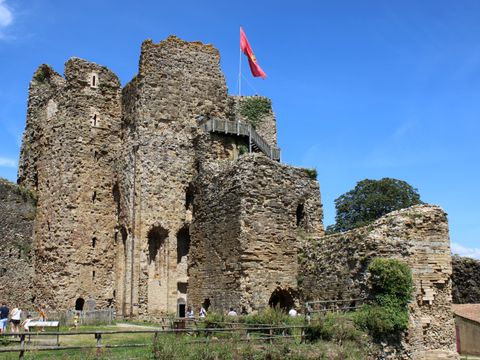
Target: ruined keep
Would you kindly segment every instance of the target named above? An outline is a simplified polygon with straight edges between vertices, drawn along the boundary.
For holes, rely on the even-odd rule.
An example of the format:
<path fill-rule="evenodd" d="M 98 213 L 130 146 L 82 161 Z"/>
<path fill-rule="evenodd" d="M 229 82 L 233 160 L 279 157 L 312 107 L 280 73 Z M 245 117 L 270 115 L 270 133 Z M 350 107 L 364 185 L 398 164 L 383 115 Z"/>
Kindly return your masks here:
<path fill-rule="evenodd" d="M 288 233 L 284 254 L 277 250 L 287 265 L 265 262 L 261 269 L 291 275 L 265 287 L 260 299 L 243 300 L 242 305 L 252 310 L 267 305 L 275 288 L 296 289 L 295 217 L 298 206 L 304 206 L 313 231 L 323 231 L 318 183 L 301 170 L 278 164 L 280 152 L 277 147 L 275 118 L 271 109 L 262 114 L 261 122 L 255 129 L 238 110 L 245 98 L 230 97 L 219 65 L 220 55 L 214 47 L 196 42 L 188 43 L 173 36 L 157 44 L 147 39 L 142 45 L 138 73 L 122 90 L 118 78 L 107 68 L 74 57 L 65 64 L 65 79 L 47 65 L 39 66 L 30 84 L 27 122 L 21 154 L 18 178 L 19 184 L 36 193 L 38 198 L 33 238 L 34 297 L 57 309 L 73 308 L 82 309 L 87 300 L 97 308 L 115 307 L 121 316 L 152 317 L 173 313 L 183 315 L 188 303 L 197 308 L 207 299 L 217 304 L 211 288 L 215 283 L 216 269 L 209 237 L 220 224 L 233 236 L 230 251 L 239 251 L 239 256 L 254 250 L 250 225 L 255 221 L 270 222 L 272 218 L 256 219 L 257 214 L 244 210 L 246 204 L 262 192 L 269 197 L 278 222 L 270 224 L 279 239 Z M 220 183 L 221 189 L 211 190 L 212 183 L 229 175 L 235 170 L 245 183 L 241 193 Z M 287 179 L 281 184 L 284 199 L 278 199 L 275 188 L 263 187 L 264 177 L 277 174 Z M 216 200 L 227 207 L 228 214 L 217 213 L 209 196 L 224 191 L 227 197 Z M 258 271 L 258 263 L 244 260 L 244 277 L 251 280 Z M 217 239 L 227 250 L 230 239 Z M 238 165 L 249 167 L 249 178 Z M 240 197 L 230 203 L 225 200 L 235 194 Z M 222 215 L 227 216 L 229 221 L 218 223 Z M 239 242 L 245 242 L 245 248 L 237 247 Z M 292 209 L 285 214 L 285 205 Z"/>
<path fill-rule="evenodd" d="M 44 302 L 57 309 L 115 308 L 119 317 L 154 318 L 169 314 L 184 316 L 187 305 L 197 310 L 202 303 L 220 312 L 232 306 L 240 311 L 253 312 L 272 305 L 291 306 L 306 300 L 336 299 L 366 295 L 366 267 L 373 256 L 400 257 L 414 270 L 416 294 L 410 309 L 412 323 L 407 335 L 406 353 L 412 358 L 424 357 L 427 350 L 453 356 L 453 316 L 451 312 L 450 251 L 446 216 L 439 208 L 427 206 L 391 214 L 369 227 L 338 235 L 325 236 L 319 184 L 309 171 L 280 163 L 275 117 L 271 108 L 262 113 L 256 125 L 240 111 L 247 101 L 267 102 L 265 98 L 229 96 L 220 65 L 220 55 L 214 47 L 197 42 L 187 42 L 172 36 L 156 44 L 149 40 L 142 43 L 138 74 L 123 88 L 115 74 L 105 67 L 77 58 L 66 61 L 64 78 L 47 65 L 39 66 L 30 84 L 27 118 L 19 165 L 18 183 L 36 194 L 37 201 L 31 246 L 29 295 L 33 301 Z"/>

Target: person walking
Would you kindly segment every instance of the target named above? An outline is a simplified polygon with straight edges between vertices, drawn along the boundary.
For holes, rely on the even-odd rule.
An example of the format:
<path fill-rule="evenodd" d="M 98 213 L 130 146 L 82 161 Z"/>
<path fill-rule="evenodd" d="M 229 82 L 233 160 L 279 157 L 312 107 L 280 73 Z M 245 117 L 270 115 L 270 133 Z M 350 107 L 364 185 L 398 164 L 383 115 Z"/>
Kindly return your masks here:
<path fill-rule="evenodd" d="M 21 311 L 18 307 L 14 307 L 11 312 L 11 324 L 12 332 L 14 333 L 18 333 L 21 320 Z"/>
<path fill-rule="evenodd" d="M 46 309 L 46 305 L 44 304 L 39 305 L 41 306 L 37 306 L 37 308 L 39 315 L 39 320 L 43 322 L 47 321 Z M 41 331 L 43 332 L 45 331 L 44 327 L 41 327 Z"/>
<path fill-rule="evenodd" d="M 0 308 L 0 333 L 5 332 L 6 330 L 9 314 L 9 309 L 6 304 L 7 303 L 3 302 L 1 307 Z"/>

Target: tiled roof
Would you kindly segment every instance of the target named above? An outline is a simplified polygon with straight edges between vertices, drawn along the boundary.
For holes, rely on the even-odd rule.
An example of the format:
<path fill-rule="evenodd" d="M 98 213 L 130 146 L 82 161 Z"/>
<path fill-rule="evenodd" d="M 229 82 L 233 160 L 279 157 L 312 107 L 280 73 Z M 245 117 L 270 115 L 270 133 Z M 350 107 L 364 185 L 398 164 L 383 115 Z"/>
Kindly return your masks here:
<path fill-rule="evenodd" d="M 452 304 L 452 307 L 454 314 L 473 321 L 480 323 L 480 304 Z"/>

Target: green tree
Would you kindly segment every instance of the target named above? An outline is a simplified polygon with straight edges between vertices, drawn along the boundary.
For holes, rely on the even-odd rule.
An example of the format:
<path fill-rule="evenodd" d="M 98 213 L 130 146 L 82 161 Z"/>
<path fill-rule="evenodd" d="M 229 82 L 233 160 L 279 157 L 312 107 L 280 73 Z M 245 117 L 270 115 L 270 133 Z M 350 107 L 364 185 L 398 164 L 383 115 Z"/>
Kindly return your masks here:
<path fill-rule="evenodd" d="M 335 200 L 336 214 L 336 223 L 327 227 L 327 232 L 331 233 L 345 231 L 355 228 L 367 225 L 382 216 L 390 212 L 422 203 L 418 190 L 414 188 L 406 182 L 401 180 L 390 178 L 384 178 L 380 180 L 374 180 L 366 179 L 358 182 L 354 189 L 342 195 Z"/>

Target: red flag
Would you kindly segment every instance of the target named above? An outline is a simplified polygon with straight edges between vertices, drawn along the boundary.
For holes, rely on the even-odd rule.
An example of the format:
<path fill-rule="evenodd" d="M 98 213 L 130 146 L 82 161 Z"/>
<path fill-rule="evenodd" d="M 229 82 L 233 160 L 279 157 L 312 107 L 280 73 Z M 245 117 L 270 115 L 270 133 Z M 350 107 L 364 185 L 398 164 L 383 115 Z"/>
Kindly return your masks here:
<path fill-rule="evenodd" d="M 244 32 L 242 27 L 240 27 L 240 47 L 244 54 L 247 56 L 250 68 L 253 76 L 256 77 L 260 77 L 264 80 L 266 78 L 266 74 L 261 68 L 258 64 L 255 56 L 252 50 Z"/>

